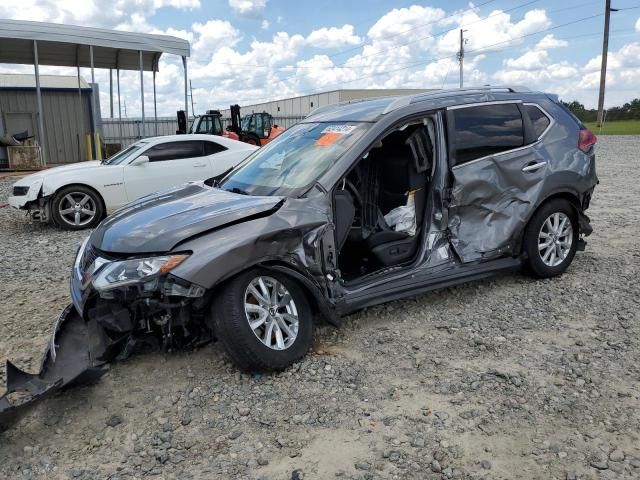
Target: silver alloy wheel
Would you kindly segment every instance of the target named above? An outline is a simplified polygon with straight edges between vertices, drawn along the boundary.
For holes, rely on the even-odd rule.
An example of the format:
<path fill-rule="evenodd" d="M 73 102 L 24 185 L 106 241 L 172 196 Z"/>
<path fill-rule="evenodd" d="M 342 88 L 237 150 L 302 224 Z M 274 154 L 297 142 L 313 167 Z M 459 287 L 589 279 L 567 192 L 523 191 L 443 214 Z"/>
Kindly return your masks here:
<path fill-rule="evenodd" d="M 83 192 L 70 192 L 63 197 L 58 206 L 58 212 L 62 220 L 66 223 L 73 226 L 83 226 L 91 223 L 97 213 L 97 206 L 91 196 Z"/>
<path fill-rule="evenodd" d="M 245 292 L 244 301 L 245 316 L 255 336 L 266 346 L 274 350 L 284 350 L 288 348 L 294 343 L 298 333 L 299 323 L 297 306 L 287 288 L 280 282 L 272 277 L 260 276 L 253 279 L 249 284 Z"/>
<path fill-rule="evenodd" d="M 573 230 L 570 218 L 564 212 L 555 212 L 548 217 L 544 222 L 540 230 L 538 238 L 538 249 L 540 257 L 543 263 L 550 267 L 555 267 L 561 264 L 566 258 L 570 252 L 573 240 Z"/>

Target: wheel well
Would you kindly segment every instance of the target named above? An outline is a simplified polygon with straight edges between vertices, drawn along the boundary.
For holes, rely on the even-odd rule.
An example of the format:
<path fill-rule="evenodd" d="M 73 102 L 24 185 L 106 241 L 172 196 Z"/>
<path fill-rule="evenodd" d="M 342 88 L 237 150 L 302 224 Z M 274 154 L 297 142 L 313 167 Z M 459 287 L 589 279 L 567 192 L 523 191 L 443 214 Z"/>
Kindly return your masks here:
<path fill-rule="evenodd" d="M 52 199 L 62 190 L 71 187 L 81 187 L 86 188 L 94 192 L 101 203 L 103 211 L 103 217 L 107 215 L 106 209 L 106 205 L 102 196 L 97 190 L 89 185 L 80 183 L 74 183 L 62 186 L 53 192 L 50 196 Z"/>
<path fill-rule="evenodd" d="M 558 192 L 548 197 L 538 205 L 536 209 L 532 214 L 540 208 L 545 204 L 555 199 L 564 199 L 568 201 L 578 212 L 580 208 L 580 203 L 579 199 L 575 194 L 568 192 Z"/>
<path fill-rule="evenodd" d="M 548 196 L 543 201 L 539 203 L 536 207 L 531 213 L 525 225 L 522 229 L 519 236 L 520 252 L 524 251 L 523 250 L 524 234 L 528 225 L 533 217 L 537 211 L 549 202 L 558 199 L 562 199 L 566 200 L 573 206 L 577 214 L 580 210 L 580 202 L 577 196 L 570 192 L 564 191 L 562 192 L 558 192 Z"/>

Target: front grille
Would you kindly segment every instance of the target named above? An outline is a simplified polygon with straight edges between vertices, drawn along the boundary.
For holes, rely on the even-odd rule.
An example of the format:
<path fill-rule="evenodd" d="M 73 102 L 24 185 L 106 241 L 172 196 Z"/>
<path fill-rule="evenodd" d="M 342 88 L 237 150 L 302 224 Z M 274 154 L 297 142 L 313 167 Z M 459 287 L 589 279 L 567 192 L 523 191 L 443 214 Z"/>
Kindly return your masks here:
<path fill-rule="evenodd" d="M 26 196 L 29 190 L 29 186 L 14 186 L 13 189 L 13 196 Z"/>

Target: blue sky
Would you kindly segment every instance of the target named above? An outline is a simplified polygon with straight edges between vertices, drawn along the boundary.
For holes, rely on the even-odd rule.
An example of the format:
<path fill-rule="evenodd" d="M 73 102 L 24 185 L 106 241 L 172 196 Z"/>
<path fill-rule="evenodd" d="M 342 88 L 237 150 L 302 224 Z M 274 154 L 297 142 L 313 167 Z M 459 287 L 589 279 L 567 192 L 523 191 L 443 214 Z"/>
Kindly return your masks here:
<path fill-rule="evenodd" d="M 465 84 L 524 84 L 536 89 L 558 93 L 565 99 L 578 99 L 591 108 L 596 104 L 602 34 L 604 0 L 516 0 L 440 1 L 324 0 L 306 1 L 272 0 L 115 0 L 105 10 L 105 2 L 69 0 L 2 0 L 0 17 L 67 23 L 175 35 L 191 40 L 190 68 L 197 114 L 207 108 L 224 107 L 236 102 L 242 104 L 340 88 L 437 88 L 458 86 L 456 54 L 460 27 L 466 29 Z M 640 96 L 640 0 L 613 0 L 613 6 L 624 10 L 612 14 L 607 101 L 611 106 Z M 162 115 L 172 115 L 181 105 L 182 74 L 180 59 L 164 56 L 158 76 L 159 110 Z M 138 84 L 134 73 L 125 73 L 123 90 L 130 116 L 139 111 Z M 106 73 L 100 72 L 103 112 L 106 107 Z M 1 71 L 24 71 L 25 66 L 3 66 Z M 66 69 L 44 67 L 44 73 L 67 73 Z"/>

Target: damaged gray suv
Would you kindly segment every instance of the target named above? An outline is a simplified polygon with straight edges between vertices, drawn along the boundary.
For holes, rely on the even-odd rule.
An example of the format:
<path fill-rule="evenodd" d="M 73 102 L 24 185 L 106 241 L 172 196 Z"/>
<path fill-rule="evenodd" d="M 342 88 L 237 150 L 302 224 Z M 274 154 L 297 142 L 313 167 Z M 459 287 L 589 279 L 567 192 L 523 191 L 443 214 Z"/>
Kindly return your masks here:
<path fill-rule="evenodd" d="M 29 377 L 43 382 L 33 389 L 37 395 L 82 376 L 109 361 L 127 356 L 142 344 L 170 348 L 189 346 L 214 337 L 221 341 L 234 363 L 249 371 L 283 369 L 302 357 L 311 346 L 314 319 L 320 317 L 337 326 L 342 315 L 368 306 L 524 267 L 536 277 L 552 277 L 565 271 L 592 230 L 585 213 L 597 182 L 594 149 L 596 138 L 554 96 L 518 88 L 488 87 L 434 92 L 405 97 L 382 98 L 321 108 L 262 148 L 221 179 L 186 186 L 138 200 L 105 219 L 79 249 L 73 268 L 71 291 L 73 303 L 59 319 L 40 375 L 30 377 L 9 364 L 9 390 L 19 389 Z"/>

